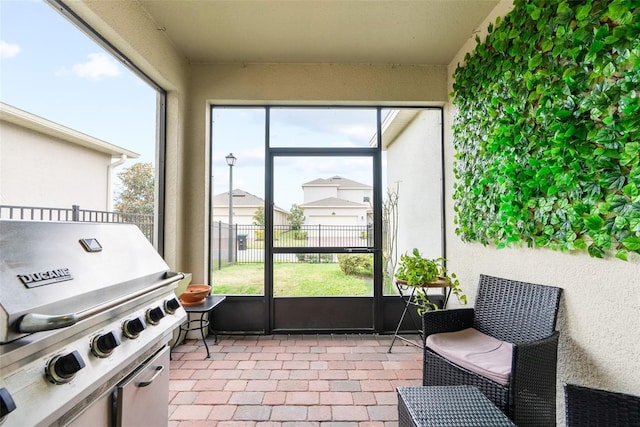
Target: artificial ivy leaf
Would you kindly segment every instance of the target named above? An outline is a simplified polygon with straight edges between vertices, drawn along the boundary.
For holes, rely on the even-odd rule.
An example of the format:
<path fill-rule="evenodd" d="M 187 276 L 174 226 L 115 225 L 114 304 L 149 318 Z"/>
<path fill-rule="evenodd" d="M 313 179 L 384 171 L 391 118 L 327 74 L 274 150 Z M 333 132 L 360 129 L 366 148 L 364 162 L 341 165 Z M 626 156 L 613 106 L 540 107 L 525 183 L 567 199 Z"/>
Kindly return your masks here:
<path fill-rule="evenodd" d="M 620 19 L 621 24 L 628 24 L 633 22 L 634 21 L 634 17 L 635 15 L 630 12 L 632 11 L 627 10 Z"/>
<path fill-rule="evenodd" d="M 588 52 L 587 57 L 589 61 L 593 61 L 597 56 L 598 52 L 602 51 L 605 47 L 605 43 L 601 40 L 597 40 L 592 43 Z"/>
<path fill-rule="evenodd" d="M 640 250 L 640 237 L 631 236 L 622 240 L 622 243 L 627 249 L 635 251 Z"/>
<path fill-rule="evenodd" d="M 638 196 L 640 192 L 640 191 L 637 186 L 631 183 L 629 183 L 623 187 L 623 194 L 630 197 L 630 198 L 634 198 Z"/>
<path fill-rule="evenodd" d="M 598 203 L 597 208 L 598 212 L 605 215 L 609 212 L 611 211 L 611 204 L 607 202 L 600 202 L 602 203 Z"/>
<path fill-rule="evenodd" d="M 573 36 L 573 41 L 574 45 L 580 45 L 584 44 L 587 38 L 588 34 L 588 33 L 585 27 L 579 27 L 574 31 Z"/>
<path fill-rule="evenodd" d="M 612 32 L 614 36 L 618 38 L 619 39 L 625 38 L 629 35 L 633 36 L 633 32 L 635 31 L 626 26 L 616 26 L 618 27 L 614 27 Z"/>
<path fill-rule="evenodd" d="M 540 236 L 538 236 L 535 238 L 535 242 L 536 246 L 540 247 L 544 247 L 549 245 L 550 240 L 548 236 L 544 235 Z"/>
<path fill-rule="evenodd" d="M 628 261 L 628 252 L 625 250 L 618 250 L 615 255 L 615 257 L 624 261 Z"/>
<path fill-rule="evenodd" d="M 619 37 L 612 35 L 607 37 L 606 37 L 604 41 L 607 44 L 612 44 L 616 43 L 619 39 Z"/>
<path fill-rule="evenodd" d="M 583 203 L 577 203 L 573 205 L 573 209 L 577 215 L 581 216 L 590 211 L 589 206 Z"/>
<path fill-rule="evenodd" d="M 628 224 L 629 226 L 629 222 L 626 217 L 622 216 L 617 216 L 615 219 L 615 224 L 616 228 L 621 229 L 625 228 Z"/>
<path fill-rule="evenodd" d="M 528 4 L 527 7 L 527 13 L 528 11 L 530 17 L 535 21 L 536 21 L 540 18 L 542 10 L 541 8 L 533 4 Z"/>
<path fill-rule="evenodd" d="M 608 34 L 609 36 L 609 27 L 606 25 L 599 25 L 594 38 L 596 40 L 603 40 Z"/>
<path fill-rule="evenodd" d="M 587 4 L 579 7 L 576 10 L 576 19 L 580 21 L 584 20 L 588 17 L 591 10 L 591 4 Z"/>
<path fill-rule="evenodd" d="M 629 172 L 628 176 L 628 180 L 630 183 L 634 183 L 636 185 L 640 186 L 640 165 L 636 164 Z"/>
<path fill-rule="evenodd" d="M 605 188 L 614 189 L 620 189 L 624 186 L 625 182 L 625 176 L 621 175 L 620 171 L 611 171 L 606 173 L 601 177 L 599 181 L 601 186 Z"/>
<path fill-rule="evenodd" d="M 640 156 L 636 155 L 631 155 L 625 151 L 625 152 L 621 153 L 620 158 L 620 165 L 622 166 L 631 167 L 640 164 Z"/>
<path fill-rule="evenodd" d="M 609 5 L 607 13 L 610 19 L 613 21 L 620 19 L 625 13 L 627 11 L 625 5 L 621 2 L 613 2 Z"/>
<path fill-rule="evenodd" d="M 640 110 L 640 97 L 635 96 L 631 95 L 624 95 L 620 97 L 619 105 L 619 109 L 626 115 L 632 115 Z"/>
<path fill-rule="evenodd" d="M 599 247 L 600 248 L 607 248 L 611 247 L 611 244 L 612 238 L 609 230 L 605 229 L 604 232 L 595 233 L 592 237 L 593 239 L 593 243 L 594 245 Z"/>
<path fill-rule="evenodd" d="M 542 55 L 538 54 L 535 54 L 528 62 L 528 66 L 530 70 L 537 68 L 542 62 L 543 58 Z"/>
<path fill-rule="evenodd" d="M 604 145 L 614 140 L 615 136 L 611 130 L 607 128 L 600 128 L 595 134 L 592 139 L 596 142 Z"/>
<path fill-rule="evenodd" d="M 630 211 L 632 208 L 627 197 L 618 194 L 612 193 L 605 198 L 610 206 L 612 211 L 623 215 Z"/>
<path fill-rule="evenodd" d="M 640 142 L 630 142 L 625 145 L 624 149 L 625 153 L 626 153 L 631 156 L 640 156 Z"/>
<path fill-rule="evenodd" d="M 612 76 L 616 73 L 616 69 L 615 65 L 611 62 L 610 62 L 604 67 L 603 72 L 603 73 L 606 77 L 610 77 Z"/>
<path fill-rule="evenodd" d="M 584 223 L 587 228 L 588 229 L 593 231 L 598 230 L 600 230 L 604 225 L 604 220 L 598 215 L 593 214 L 595 215 L 590 215 L 585 218 L 584 219 Z"/>
<path fill-rule="evenodd" d="M 574 240 L 573 244 L 576 250 L 583 250 L 587 249 L 587 245 L 584 239 L 581 238 Z"/>
<path fill-rule="evenodd" d="M 587 249 L 590 256 L 598 258 L 602 258 L 604 253 L 604 251 L 600 248 L 592 244 L 593 245 L 588 246 L 588 248 Z"/>

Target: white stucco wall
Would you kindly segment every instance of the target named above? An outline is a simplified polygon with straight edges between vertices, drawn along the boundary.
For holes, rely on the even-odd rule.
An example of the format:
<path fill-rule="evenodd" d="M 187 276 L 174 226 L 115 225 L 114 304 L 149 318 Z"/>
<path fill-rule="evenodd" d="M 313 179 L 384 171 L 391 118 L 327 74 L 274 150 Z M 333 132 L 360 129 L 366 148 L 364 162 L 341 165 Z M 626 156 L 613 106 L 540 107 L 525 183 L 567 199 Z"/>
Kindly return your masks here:
<path fill-rule="evenodd" d="M 359 188 L 356 189 L 352 188 L 340 188 L 337 186 L 303 186 L 304 194 L 304 203 L 308 203 L 314 201 L 326 198 L 334 197 L 358 203 L 364 203 L 364 197 L 369 197 L 370 201 L 372 197 L 372 190 L 370 190 Z"/>
<path fill-rule="evenodd" d="M 304 203 L 307 203 L 331 197 L 338 197 L 337 187 L 333 186 L 303 186 L 303 197 Z"/>
<path fill-rule="evenodd" d="M 399 226 L 397 235 L 398 256 L 417 247 L 423 255 L 433 259 L 443 256 L 442 247 L 442 170 L 441 159 L 442 147 L 441 110 L 421 110 L 413 120 L 387 149 L 387 186 L 394 190 L 398 182 L 398 220 Z"/>
<path fill-rule="evenodd" d="M 366 196 L 372 202 L 372 190 L 360 189 L 339 189 L 337 197 L 346 200 L 358 203 L 366 203 L 364 199 Z"/>
<path fill-rule="evenodd" d="M 367 225 L 367 213 L 366 209 L 347 207 L 329 207 L 306 208 L 304 209 L 306 221 L 305 220 L 305 225 L 316 225 L 320 224 L 325 225 L 354 225 L 363 226 Z"/>
<path fill-rule="evenodd" d="M 233 206 L 233 223 L 240 225 L 253 225 L 253 217 L 255 213 L 256 209 L 255 207 Z M 213 212 L 212 221 L 216 222 L 220 221 L 223 223 L 228 224 L 229 219 L 228 216 L 228 207 L 215 207 L 214 205 Z"/>
<path fill-rule="evenodd" d="M 499 250 L 494 247 L 471 243 L 463 243 L 455 234 L 452 194 L 453 173 L 451 167 L 454 154 L 451 144 L 451 128 L 454 111 L 449 103 L 445 110 L 445 163 L 450 166 L 446 168 L 447 255 L 449 268 L 458 274 L 464 290 L 471 296 L 475 295 L 479 273 L 562 287 L 563 293 L 557 328 L 560 332 L 557 390 L 557 416 L 559 424 L 564 424 L 564 405 L 562 383 L 569 382 L 640 395 L 640 256 L 633 255 L 627 263 L 614 258 L 594 259 L 584 252 L 574 253 L 563 253 L 545 249 L 512 248 Z M 494 22 L 497 15 L 503 15 L 511 9 L 511 1 L 503 1 L 480 28 L 486 28 L 489 22 Z M 465 52 L 474 48 L 476 43 L 471 39 L 450 65 L 448 75 L 452 74 L 458 62 L 462 62 Z"/>
<path fill-rule="evenodd" d="M 26 206 L 69 208 L 78 204 L 82 209 L 99 210 L 106 210 L 111 194 L 108 194 L 109 167 L 112 155 L 99 152 L 4 121 L 0 119 L 0 204 Z"/>
<path fill-rule="evenodd" d="M 337 105 L 378 105 L 382 103 L 394 105 L 442 105 L 447 99 L 445 66 L 413 66 L 391 65 L 348 64 L 192 64 L 190 70 L 191 74 L 188 113 L 186 124 L 185 158 L 188 168 L 184 175 L 186 192 L 184 200 L 191 208 L 182 219 L 186 238 L 194 245 L 184 250 L 191 255 L 185 262 L 194 275 L 194 280 L 203 280 L 207 275 L 207 255 L 206 243 L 208 236 L 202 212 L 207 211 L 206 200 L 202 195 L 208 193 L 207 182 L 201 178 L 209 175 L 209 149 L 208 144 L 210 132 L 209 107 L 210 103 L 227 104 L 266 104 Z"/>

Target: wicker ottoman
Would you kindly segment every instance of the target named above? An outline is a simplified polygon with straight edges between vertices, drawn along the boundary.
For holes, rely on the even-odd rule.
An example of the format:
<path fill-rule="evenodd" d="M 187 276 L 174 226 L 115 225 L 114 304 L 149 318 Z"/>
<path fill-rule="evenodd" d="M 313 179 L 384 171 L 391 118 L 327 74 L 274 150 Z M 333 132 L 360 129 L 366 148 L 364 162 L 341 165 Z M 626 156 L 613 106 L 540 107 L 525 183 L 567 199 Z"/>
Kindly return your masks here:
<path fill-rule="evenodd" d="M 464 386 L 431 386 L 397 387 L 398 399 L 398 409 L 399 427 L 423 427 L 427 426 L 448 427 L 514 426 L 514 424 L 475 387 L 463 385 Z"/>

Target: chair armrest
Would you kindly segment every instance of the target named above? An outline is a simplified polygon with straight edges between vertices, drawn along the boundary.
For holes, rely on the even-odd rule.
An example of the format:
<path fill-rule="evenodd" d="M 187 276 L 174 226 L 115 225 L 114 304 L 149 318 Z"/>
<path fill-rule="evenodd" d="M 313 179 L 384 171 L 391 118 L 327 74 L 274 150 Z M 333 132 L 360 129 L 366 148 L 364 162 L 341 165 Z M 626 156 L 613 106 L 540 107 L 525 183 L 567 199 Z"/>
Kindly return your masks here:
<path fill-rule="evenodd" d="M 552 335 L 540 340 L 516 344 L 513 344 L 513 364 L 515 368 L 520 369 L 531 367 L 535 367 L 535 370 L 539 370 L 541 364 L 554 366 L 557 359 L 557 350 L 559 335 L 559 331 L 555 331 Z M 518 375 L 517 369 L 512 372 L 514 372 Z"/>
<path fill-rule="evenodd" d="M 565 390 L 566 426 L 603 425 L 615 423 L 629 426 L 636 425 L 640 417 L 640 397 L 623 393 L 581 386 L 574 384 L 565 384 Z"/>
<path fill-rule="evenodd" d="M 550 424 L 555 424 L 556 379 L 557 367 L 557 353 L 559 332 L 555 331 L 552 335 L 540 340 L 513 345 L 513 351 L 511 385 L 514 419 L 535 419 L 544 420 Z M 519 413 L 519 411 L 526 411 L 526 413 Z"/>
<path fill-rule="evenodd" d="M 423 336 L 425 340 L 427 336 L 437 333 L 458 331 L 473 326 L 474 312 L 474 308 L 464 308 L 458 309 L 437 310 L 427 311 L 422 314 L 422 320 Z"/>

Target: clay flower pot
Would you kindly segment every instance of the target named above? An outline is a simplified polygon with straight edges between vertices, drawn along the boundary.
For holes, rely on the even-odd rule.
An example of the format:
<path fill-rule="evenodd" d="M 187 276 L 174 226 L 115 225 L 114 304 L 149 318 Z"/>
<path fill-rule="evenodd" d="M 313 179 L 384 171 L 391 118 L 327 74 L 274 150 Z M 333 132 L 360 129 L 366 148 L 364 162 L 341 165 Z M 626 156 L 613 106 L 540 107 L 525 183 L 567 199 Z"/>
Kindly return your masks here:
<path fill-rule="evenodd" d="M 204 299 L 209 295 L 211 290 L 211 286 L 202 284 L 192 284 L 188 285 L 186 289 L 179 297 L 183 306 L 193 306 L 200 305 L 204 303 Z"/>

